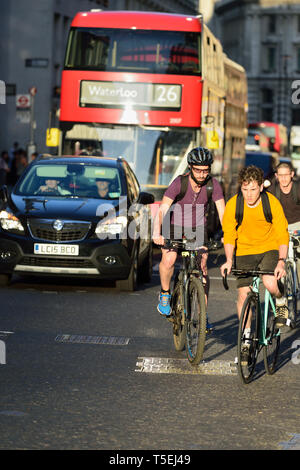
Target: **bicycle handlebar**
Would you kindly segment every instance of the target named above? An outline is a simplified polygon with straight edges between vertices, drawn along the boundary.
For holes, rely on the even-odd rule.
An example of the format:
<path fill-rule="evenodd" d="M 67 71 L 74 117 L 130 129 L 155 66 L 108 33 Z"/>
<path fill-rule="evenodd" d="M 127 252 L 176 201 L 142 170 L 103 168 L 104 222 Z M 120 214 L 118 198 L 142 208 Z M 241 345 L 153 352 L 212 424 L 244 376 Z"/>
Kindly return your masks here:
<path fill-rule="evenodd" d="M 204 246 L 193 248 L 191 249 L 188 245 L 190 244 L 195 245 L 195 240 L 190 240 L 186 239 L 178 240 L 166 239 L 163 248 L 170 249 L 172 248 L 177 249 L 192 251 L 198 251 L 202 249 L 204 251 L 202 252 L 218 250 L 222 245 L 222 242 L 212 241 L 208 243 L 208 246 Z"/>
<path fill-rule="evenodd" d="M 274 275 L 274 271 L 258 270 L 259 269 L 251 270 L 232 269 L 231 272 L 233 275 L 237 276 L 241 275 L 245 275 L 245 277 L 249 276 L 270 275 Z M 223 281 L 223 285 L 225 289 L 225 290 L 229 290 L 229 286 L 227 280 L 227 269 L 225 269 L 224 272 Z M 278 289 L 283 296 L 284 292 L 284 286 L 280 278 L 277 281 Z"/>

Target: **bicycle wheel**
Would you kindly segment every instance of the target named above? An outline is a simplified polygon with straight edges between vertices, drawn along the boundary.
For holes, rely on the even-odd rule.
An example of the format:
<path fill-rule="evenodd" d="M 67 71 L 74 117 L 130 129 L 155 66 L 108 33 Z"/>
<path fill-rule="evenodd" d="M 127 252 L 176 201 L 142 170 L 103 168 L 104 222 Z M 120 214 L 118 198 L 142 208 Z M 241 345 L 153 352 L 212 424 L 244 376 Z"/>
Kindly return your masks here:
<path fill-rule="evenodd" d="M 187 317 L 186 334 L 187 357 L 190 363 L 194 365 L 198 365 L 203 356 L 205 344 L 206 332 L 206 313 L 205 292 L 201 281 L 198 278 L 190 277 L 187 290 L 187 300 L 186 304 L 187 308 L 186 317 Z"/>
<path fill-rule="evenodd" d="M 245 301 L 243 306 L 239 323 L 237 352 L 238 364 L 238 372 L 241 379 L 244 383 L 249 383 L 253 376 L 257 360 L 259 349 L 258 333 L 259 331 L 259 315 L 256 296 L 252 293 L 249 293 Z M 247 339 L 245 336 L 245 329 L 246 327 L 250 328 L 250 334 Z M 245 347 L 249 350 L 246 359 L 244 358 Z"/>
<path fill-rule="evenodd" d="M 178 281 L 175 285 L 171 301 L 172 316 L 173 328 L 173 339 L 175 348 L 177 351 L 181 351 L 184 349 L 186 341 L 186 322 L 184 316 L 183 294 L 182 289 L 182 284 Z"/>
<path fill-rule="evenodd" d="M 269 303 L 268 307 L 267 318 L 266 331 L 265 336 L 267 343 L 263 349 L 263 354 L 265 369 L 267 373 L 271 375 L 274 374 L 278 356 L 280 344 L 280 333 L 279 329 L 275 325 L 275 316 L 272 308 L 270 302 Z"/>
<path fill-rule="evenodd" d="M 288 305 L 290 325 L 294 329 L 296 325 L 297 311 L 297 293 L 298 289 L 297 282 L 297 276 L 294 272 L 293 265 L 289 260 L 286 264 L 285 293 L 288 301 Z"/>

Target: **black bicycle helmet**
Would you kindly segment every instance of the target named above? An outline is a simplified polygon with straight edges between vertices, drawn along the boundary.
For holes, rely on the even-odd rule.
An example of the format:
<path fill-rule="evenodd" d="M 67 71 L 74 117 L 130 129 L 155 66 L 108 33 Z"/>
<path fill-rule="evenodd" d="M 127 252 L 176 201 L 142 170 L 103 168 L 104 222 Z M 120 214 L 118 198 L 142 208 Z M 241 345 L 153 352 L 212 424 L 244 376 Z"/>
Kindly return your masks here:
<path fill-rule="evenodd" d="M 187 157 L 187 161 L 189 165 L 196 165 L 211 166 L 213 162 L 213 156 L 211 152 L 207 149 L 203 147 L 198 147 L 193 149 L 188 153 Z"/>

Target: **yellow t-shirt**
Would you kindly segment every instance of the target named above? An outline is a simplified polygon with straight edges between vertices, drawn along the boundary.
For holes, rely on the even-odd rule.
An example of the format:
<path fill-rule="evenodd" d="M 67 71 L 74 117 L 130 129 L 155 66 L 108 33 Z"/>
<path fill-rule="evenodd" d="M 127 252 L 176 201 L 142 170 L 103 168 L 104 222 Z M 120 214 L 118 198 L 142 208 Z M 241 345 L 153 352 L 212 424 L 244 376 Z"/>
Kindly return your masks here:
<path fill-rule="evenodd" d="M 288 228 L 288 223 L 285 217 L 280 201 L 272 194 L 268 193 L 272 215 L 272 223 L 267 222 L 264 215 L 262 201 L 254 208 L 248 207 L 244 200 L 244 213 L 242 222 L 237 231 L 236 228 L 237 223 L 235 217 L 237 195 L 231 198 L 226 205 L 222 225 L 224 236 L 224 244 L 235 245 L 237 239 L 237 244 L 236 255 L 238 256 L 263 253 L 272 250 L 278 250 L 280 245 L 288 245 L 289 239 Z"/>

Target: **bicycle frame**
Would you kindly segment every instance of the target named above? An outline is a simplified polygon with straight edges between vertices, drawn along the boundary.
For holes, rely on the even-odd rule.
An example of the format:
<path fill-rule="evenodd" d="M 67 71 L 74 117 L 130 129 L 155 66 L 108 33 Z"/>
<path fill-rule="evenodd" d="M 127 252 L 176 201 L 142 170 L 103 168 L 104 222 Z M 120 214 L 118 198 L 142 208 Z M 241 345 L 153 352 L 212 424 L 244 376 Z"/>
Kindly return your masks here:
<path fill-rule="evenodd" d="M 291 232 L 289 232 L 290 236 L 289 246 L 288 251 L 288 257 L 286 261 L 292 264 L 293 270 L 293 277 L 294 285 L 297 286 L 296 291 L 297 296 L 299 292 L 298 288 L 299 284 L 296 260 L 297 258 L 297 246 L 299 246 L 299 241 L 297 237 Z M 298 233 L 299 237 L 300 233 Z"/>
<path fill-rule="evenodd" d="M 202 271 L 197 268 L 196 264 L 197 256 L 197 252 L 193 250 L 189 251 L 181 251 L 182 261 L 182 266 L 179 273 L 182 273 L 182 277 L 181 281 L 183 285 L 183 292 L 184 312 L 184 316 L 186 319 L 187 304 L 188 286 L 190 277 L 193 273 L 198 275 L 199 278 L 202 282 Z"/>
<path fill-rule="evenodd" d="M 252 292 L 256 294 L 258 310 L 259 314 L 259 323 L 260 327 L 259 336 L 259 344 L 262 346 L 266 346 L 268 343 L 268 338 L 266 337 L 267 327 L 267 323 L 269 304 L 270 304 L 275 318 L 276 309 L 274 301 L 269 291 L 265 288 L 264 305 L 264 311 L 262 316 L 262 311 L 259 292 L 260 281 L 261 281 L 259 276 L 255 276 L 252 283 L 251 288 Z M 279 330 L 276 336 L 280 334 Z"/>
<path fill-rule="evenodd" d="M 172 312 L 176 313 L 170 316 L 170 320 L 173 324 L 173 337 L 176 350 L 181 351 L 186 348 L 188 360 L 192 365 L 198 365 L 202 358 L 205 345 L 206 325 L 206 308 L 205 293 L 203 285 L 203 273 L 197 261 L 199 249 L 188 247 L 189 241 L 185 240 L 168 240 L 165 245 L 166 248 L 179 250 L 182 258 L 182 266 L 175 278 L 174 286 L 171 301 Z"/>

